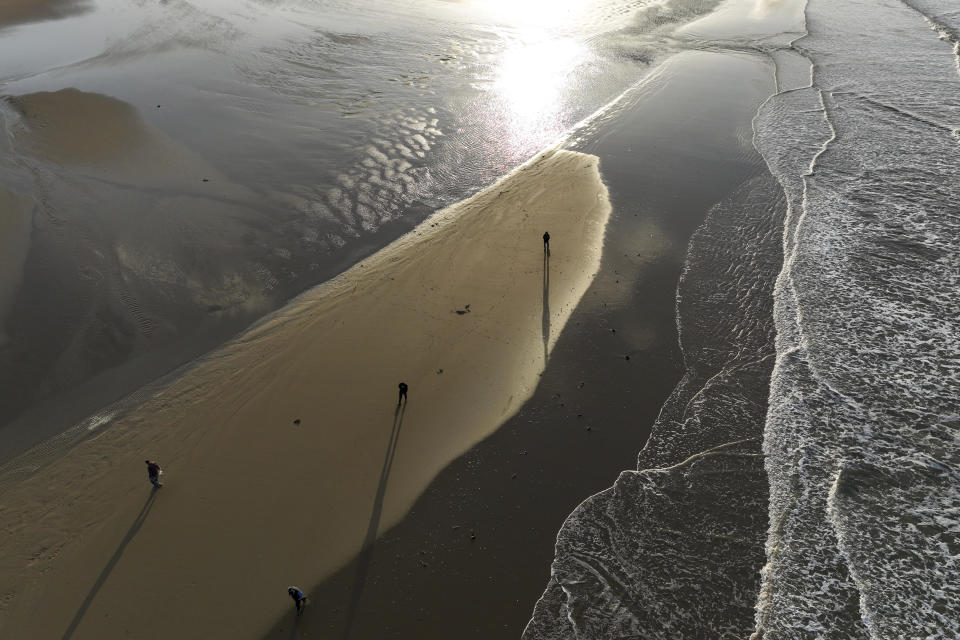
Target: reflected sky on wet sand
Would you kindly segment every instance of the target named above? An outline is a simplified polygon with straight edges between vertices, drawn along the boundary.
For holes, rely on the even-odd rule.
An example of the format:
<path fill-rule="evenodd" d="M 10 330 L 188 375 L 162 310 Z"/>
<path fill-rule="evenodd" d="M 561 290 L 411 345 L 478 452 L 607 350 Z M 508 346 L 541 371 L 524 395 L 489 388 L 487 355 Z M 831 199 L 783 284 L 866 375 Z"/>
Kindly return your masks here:
<path fill-rule="evenodd" d="M 697 46 L 698 35 L 752 11 L 776 18 L 776 3 L 732 2 L 711 19 L 696 21 L 718 4 L 713 0 L 674 0 L 669 7 L 630 0 L 575 2 L 333 0 L 96 0 L 85 14 L 6 28 L 0 41 L 0 188 L 25 205 L 32 231 L 5 238 L 14 263 L 5 272 L 1 322 L 10 347 L 0 353 L 0 425 L 15 423 L 24 443 L 62 429 L 166 371 L 202 353 L 307 288 L 328 279 L 417 225 L 431 212 L 474 193 L 568 133 L 584 119 L 604 108 L 674 51 Z M 81 109 L 96 105 L 129 105 L 131 127 L 117 127 L 103 117 L 83 118 Z M 99 141 L 89 163 L 66 147 L 80 139 Z M 55 109 L 30 112 L 31 94 L 58 95 Z M 82 128 L 83 136 L 44 136 L 40 148 L 32 131 L 65 131 Z M 92 162 L 122 149 L 109 168 Z"/>
<path fill-rule="evenodd" d="M 313 0 L 94 0 L 88 13 L 7 28 L 0 39 L 1 188 L 28 202 L 33 232 L 17 236 L 17 264 L 6 272 L 3 326 L 13 348 L 0 352 L 0 425 L 17 419 L 20 431 L 59 429 L 216 344 L 246 324 L 380 248 L 440 208 L 479 190 L 564 135 L 572 126 L 614 98 L 646 71 L 648 65 L 597 45 L 596 36 L 617 27 L 629 13 L 610 10 L 610 3 L 557 3 Z M 115 147 L 128 157 L 107 167 L 76 161 L 81 156 L 56 147 L 78 137 L 45 136 L 41 154 L 31 130 L 63 131 L 81 126 L 84 140 L 98 140 L 98 159 Z M 132 108 L 130 135 L 100 118 L 82 119 L 79 105 L 122 104 Z M 31 113 L 17 97 L 56 94 L 58 108 Z M 166 181 L 171 157 L 191 158 Z M 144 140 L 178 152 L 156 156 Z M 49 413 L 39 417 L 23 411 L 41 406 Z"/>

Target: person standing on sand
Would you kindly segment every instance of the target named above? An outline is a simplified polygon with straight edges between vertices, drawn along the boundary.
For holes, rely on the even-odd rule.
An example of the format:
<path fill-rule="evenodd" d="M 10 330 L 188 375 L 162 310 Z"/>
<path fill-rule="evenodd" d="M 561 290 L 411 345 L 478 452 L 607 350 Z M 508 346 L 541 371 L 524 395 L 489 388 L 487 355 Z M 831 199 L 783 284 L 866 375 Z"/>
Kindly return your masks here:
<path fill-rule="evenodd" d="M 549 246 L 550 236 L 549 232 L 545 232 L 542 237 L 543 238 L 544 248 L 545 253 L 549 256 L 550 254 L 550 248 Z"/>
<path fill-rule="evenodd" d="M 405 402 L 407 398 L 408 385 L 404 382 L 400 382 L 398 386 L 399 391 L 398 398 L 398 406 L 403 402 Z"/>
<path fill-rule="evenodd" d="M 294 601 L 298 617 L 302 612 L 302 608 L 305 604 L 306 598 L 303 592 L 298 587 L 290 586 L 287 592 Z"/>
<path fill-rule="evenodd" d="M 146 460 L 148 475 L 150 481 L 154 488 L 160 488 L 164 485 L 159 481 L 159 477 L 162 472 L 160 465 L 156 461 Z"/>

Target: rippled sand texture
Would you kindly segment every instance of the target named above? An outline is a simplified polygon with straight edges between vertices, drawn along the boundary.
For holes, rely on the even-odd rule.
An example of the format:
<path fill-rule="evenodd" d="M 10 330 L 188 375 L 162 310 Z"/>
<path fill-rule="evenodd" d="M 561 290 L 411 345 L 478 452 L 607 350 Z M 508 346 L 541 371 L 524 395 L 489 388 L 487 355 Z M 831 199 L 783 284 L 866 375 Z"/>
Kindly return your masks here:
<path fill-rule="evenodd" d="M 204 361 L 117 424 L 0 496 L 7 533 L 2 542 L 0 590 L 6 597 L 0 634 L 31 628 L 33 638 L 104 638 L 135 628 L 140 638 L 203 637 L 255 637 L 290 606 L 282 590 L 291 582 L 312 583 L 348 560 L 365 542 L 398 519 L 439 469 L 510 416 L 531 394 L 559 332 L 599 266 L 604 231 L 610 208 L 595 157 L 566 151 L 544 153 L 483 193 L 430 219 L 427 224 L 336 279 L 307 293 Z M 143 458 L 157 457 L 166 468 L 166 486 L 154 496 L 145 480 Z M 397 383 L 409 383 L 409 403 L 397 407 Z M 546 257 L 540 235 L 550 229 L 552 256 Z"/>
<path fill-rule="evenodd" d="M 6 97 L 0 105 L 0 180 L 5 188 L 32 205 L 29 256 L 2 274 L 1 322 L 15 347 L 0 354 L 0 459 L 58 433 L 149 381 L 215 346 L 302 291 L 333 276 L 421 222 L 429 213 L 478 191 L 548 145 L 569 125 L 604 102 L 604 95 L 581 97 L 562 123 L 521 147 L 496 110 L 485 108 L 503 39 L 446 15 L 430 22 L 406 5 L 368 7 L 365 3 L 233 3 L 100 0 L 89 15 L 9 29 L 0 48 L 0 73 Z M 449 31 L 463 33 L 470 69 L 454 68 L 438 58 L 450 47 Z"/>
<path fill-rule="evenodd" d="M 956 558 L 960 523 L 960 456 L 957 390 L 960 385 L 960 303 L 956 294 L 960 287 L 957 129 L 960 125 L 957 37 L 960 15 L 950 2 L 838 3 L 811 0 L 807 10 L 809 35 L 796 43 L 808 71 L 807 81 L 773 98 L 758 117 L 758 146 L 787 192 L 790 208 L 785 239 L 785 265 L 776 288 L 777 363 L 772 381 L 765 447 L 771 484 L 771 526 L 763 590 L 758 605 L 758 635 L 767 638 L 956 638 L 960 633 L 960 567 Z"/>
<path fill-rule="evenodd" d="M 0 319 L 17 349 L 0 352 L 0 459 L 46 440 L 236 334 L 250 322 L 384 246 L 440 208 L 475 193 L 548 146 L 619 95 L 674 51 L 703 46 L 695 33 L 673 33 L 717 7 L 717 0 L 673 0 L 651 4 L 627 0 L 577 2 L 561 11 L 543 11 L 526 3 L 417 3 L 326 0 L 234 3 L 184 0 L 98 0 L 81 16 L 9 28 L 0 42 L 0 81 L 13 101 L 0 101 L 0 165 L 2 187 L 34 201 L 29 256 L 24 263 L 16 301 Z"/>

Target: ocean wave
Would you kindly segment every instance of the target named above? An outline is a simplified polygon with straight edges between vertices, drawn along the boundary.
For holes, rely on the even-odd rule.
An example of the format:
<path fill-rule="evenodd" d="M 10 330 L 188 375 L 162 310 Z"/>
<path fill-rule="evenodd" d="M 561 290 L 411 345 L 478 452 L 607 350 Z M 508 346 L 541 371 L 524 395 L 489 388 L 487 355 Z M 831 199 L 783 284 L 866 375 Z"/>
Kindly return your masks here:
<path fill-rule="evenodd" d="M 960 263 L 955 249 L 960 239 L 960 200 L 954 187 L 960 177 L 955 135 L 960 109 L 953 98 L 960 87 L 954 42 L 944 37 L 946 20 L 957 12 L 927 0 L 880 6 L 810 0 L 807 11 L 809 35 L 795 44 L 813 65 L 812 85 L 775 96 L 758 116 L 757 146 L 788 194 L 789 212 L 785 237 L 785 263 L 776 288 L 777 361 L 772 381 L 764 447 L 771 490 L 768 560 L 758 607 L 756 638 L 954 638 L 960 636 L 957 541 L 960 536 L 956 390 L 960 381 L 959 305 L 955 294 L 960 284 Z"/>
<path fill-rule="evenodd" d="M 782 265 L 782 241 L 786 201 L 784 187 L 769 174 L 750 180 L 712 209 L 691 240 L 677 293 L 677 325 L 686 373 L 666 402 L 637 461 L 637 470 L 623 471 L 611 488 L 586 500 L 569 515 L 558 535 L 551 579 L 524 633 L 525 640 L 685 637 L 745 638 L 754 630 L 756 598 L 760 588 L 766 535 L 768 488 L 762 446 L 770 378 L 774 360 L 773 286 Z M 809 65 L 775 48 L 788 45 L 796 35 L 728 40 L 730 35 L 724 31 L 722 47 L 785 59 L 778 66 L 777 87 L 795 89 L 809 84 Z M 710 49 L 709 24 L 690 36 L 685 46 Z M 785 150 L 781 160 L 791 168 L 795 158 Z"/>
<path fill-rule="evenodd" d="M 612 488 L 587 499 L 567 518 L 558 536 L 551 580 L 524 634 L 525 639 L 688 637 L 742 638 L 751 632 L 766 529 L 767 482 L 761 450 L 768 380 L 773 363 L 772 284 L 779 267 L 783 198 L 779 185 L 768 175 L 751 180 L 712 210 L 691 240 L 677 298 L 678 323 L 686 371 L 654 425 L 648 443 L 639 454 L 637 471 L 623 471 Z"/>
<path fill-rule="evenodd" d="M 624 472 L 611 489 L 590 498 L 568 517 L 559 535 L 551 580 L 524 635 L 527 639 L 637 637 L 709 637 L 879 639 L 960 637 L 960 542 L 960 413 L 955 399 L 960 380 L 960 258 L 960 214 L 957 105 L 959 11 L 938 0 L 911 0 L 883 5 L 810 0 L 806 10 L 807 34 L 768 54 L 776 64 L 777 91 L 756 114 L 754 140 L 777 185 L 754 183 L 712 213 L 691 243 L 678 295 L 678 320 L 687 373 L 663 408 L 635 470 Z M 786 211 L 775 251 L 762 240 L 744 246 L 738 230 L 758 227 L 742 215 L 765 207 L 743 202 L 745 192 L 774 200 L 782 192 Z M 758 581 L 746 578 L 756 561 L 747 540 L 757 540 L 757 526 L 766 527 L 765 563 Z M 774 305 L 731 305 L 752 281 Z M 748 626 L 736 613 L 752 588 L 756 618 Z M 763 462 L 769 486 L 756 478 L 758 436 L 761 429 Z M 769 497 L 769 520 L 748 515 Z M 756 388 L 768 389 L 767 403 L 745 399 Z M 782 257 L 782 266 L 751 261 L 759 255 Z M 727 520 L 729 503 L 742 505 L 734 520 Z M 734 564 L 716 548 L 745 560 Z M 706 327 L 702 317 L 726 319 Z M 723 252 L 738 247 L 744 257 Z M 771 344 L 776 362 L 770 374 Z"/>

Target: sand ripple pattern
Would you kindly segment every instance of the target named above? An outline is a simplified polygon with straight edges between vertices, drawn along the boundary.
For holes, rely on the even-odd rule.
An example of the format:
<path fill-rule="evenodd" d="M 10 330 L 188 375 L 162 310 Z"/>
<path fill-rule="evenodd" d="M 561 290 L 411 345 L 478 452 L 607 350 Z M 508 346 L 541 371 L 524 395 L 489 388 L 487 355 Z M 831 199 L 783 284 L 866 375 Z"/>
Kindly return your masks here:
<path fill-rule="evenodd" d="M 330 130 L 324 143 L 338 148 L 350 161 L 329 169 L 329 182 L 306 182 L 291 186 L 292 193 L 281 196 L 302 214 L 297 232 L 303 240 L 322 252 L 336 251 L 352 240 L 377 231 L 382 225 L 396 221 L 425 200 L 437 206 L 435 194 L 441 191 L 432 176 L 431 168 L 437 164 L 436 147 L 445 135 L 431 97 L 439 63 L 426 57 L 413 57 L 406 53 L 431 47 L 430 41 L 415 41 L 424 34 L 411 34 L 406 38 L 393 34 L 370 35 L 322 30 L 311 37 L 279 47 L 270 47 L 246 57 L 238 66 L 244 76 L 286 100 L 314 110 L 315 124 Z M 400 55 L 383 56 L 383 50 L 406 52 Z M 421 204 L 422 216 L 429 209 Z"/>

